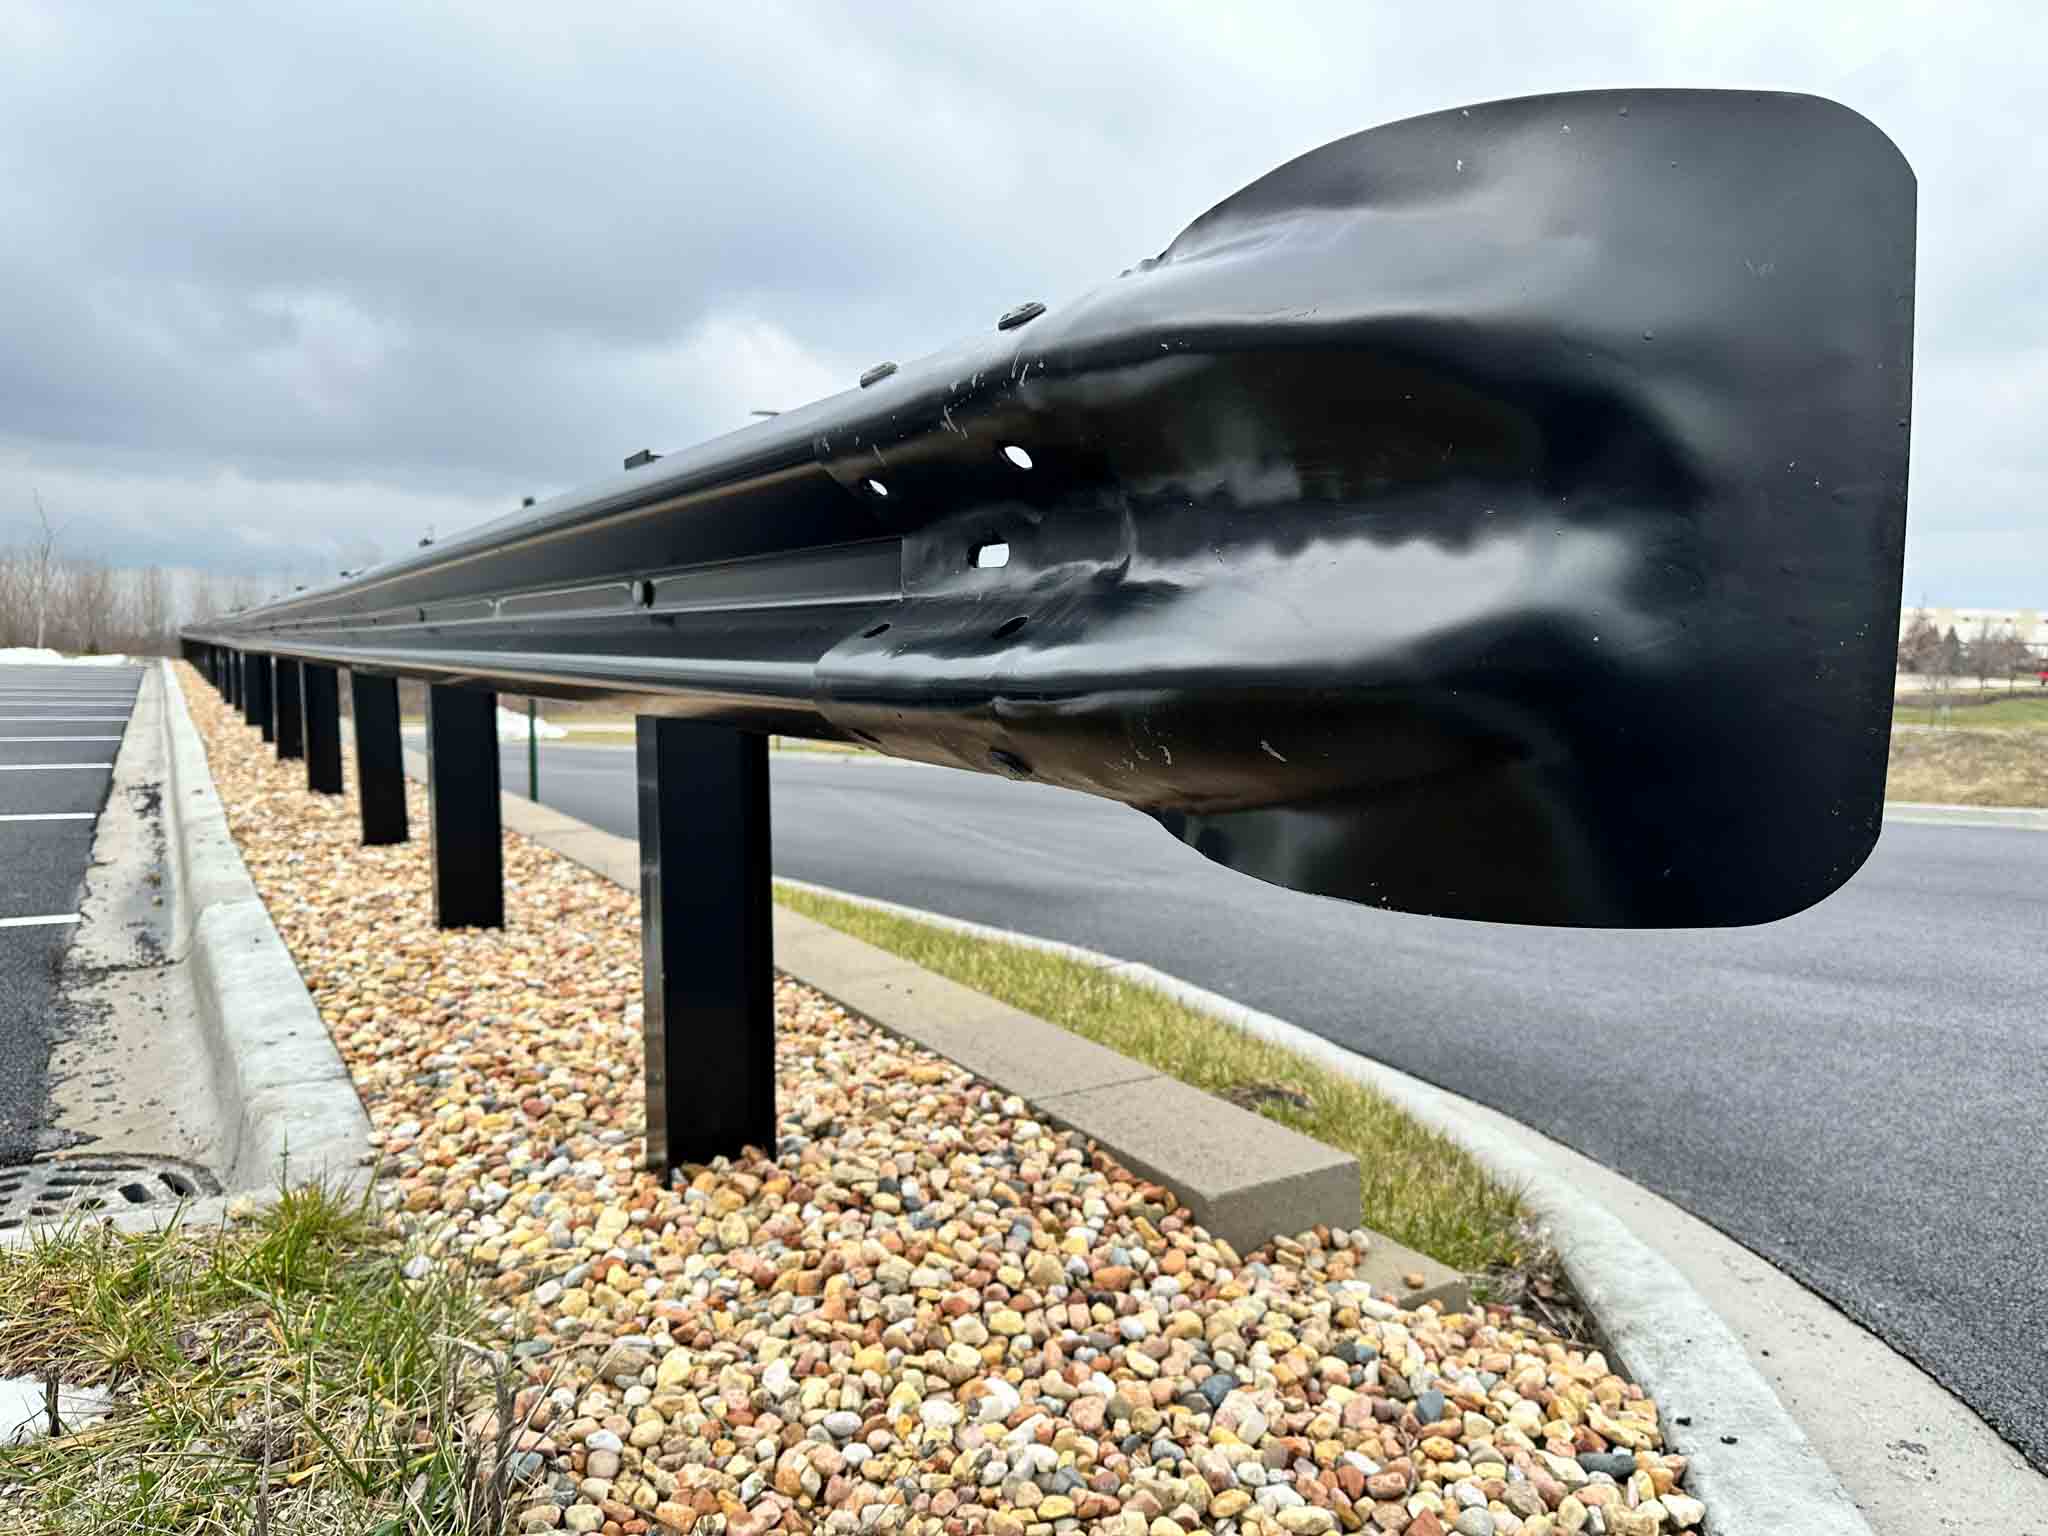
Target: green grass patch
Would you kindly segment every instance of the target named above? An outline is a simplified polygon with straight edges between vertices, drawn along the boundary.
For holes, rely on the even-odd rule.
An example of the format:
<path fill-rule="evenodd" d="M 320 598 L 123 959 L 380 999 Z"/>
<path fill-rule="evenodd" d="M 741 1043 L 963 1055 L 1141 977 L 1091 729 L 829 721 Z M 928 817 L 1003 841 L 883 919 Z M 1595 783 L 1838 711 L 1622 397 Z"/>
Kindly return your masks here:
<path fill-rule="evenodd" d="M 778 885 L 777 899 L 793 910 L 1086 1037 L 1185 1082 L 1243 1105 L 1357 1158 L 1362 1171 L 1361 1204 L 1365 1225 L 1468 1273 L 1523 1271 L 1546 1259 L 1521 1193 L 1493 1178 L 1454 1141 L 1422 1125 L 1383 1095 L 1306 1057 L 1191 1009 L 1155 990 L 1107 975 L 1096 967 L 1015 945 L 984 940 L 837 899 Z"/>
<path fill-rule="evenodd" d="M 459 1425 L 498 1403 L 510 1423 L 510 1368 L 460 1341 L 479 1329 L 482 1305 L 474 1291 L 439 1269 L 420 1281 L 402 1277 L 403 1247 L 365 1202 L 306 1187 L 246 1222 L 204 1230 L 123 1236 L 102 1225 L 61 1227 L 25 1249 L 0 1250 L 0 1373 L 110 1388 L 115 1409 L 104 1422 L 22 1446 L 0 1446 L 0 1528 L 59 1533 L 208 1532 L 493 1533 L 508 1528 L 510 1437 L 469 1449 Z"/>
<path fill-rule="evenodd" d="M 2031 683 L 2024 690 L 1979 693 L 1973 688 L 1950 695 L 1946 708 L 1927 701 L 1924 695 L 1902 696 L 1895 704 L 1894 723 L 1914 725 L 1948 725 L 1973 729 L 2048 730 L 2048 692 Z"/>

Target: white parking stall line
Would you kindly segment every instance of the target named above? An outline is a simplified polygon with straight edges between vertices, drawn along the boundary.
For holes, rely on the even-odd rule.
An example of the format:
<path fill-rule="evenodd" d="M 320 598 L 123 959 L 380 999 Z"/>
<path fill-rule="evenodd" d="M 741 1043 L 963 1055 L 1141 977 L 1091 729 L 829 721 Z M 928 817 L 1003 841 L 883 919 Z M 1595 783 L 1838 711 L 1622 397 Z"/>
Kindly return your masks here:
<path fill-rule="evenodd" d="M 97 813 L 93 812 L 47 812 L 45 813 L 0 813 L 0 823 L 72 820 L 93 820 Z"/>
<path fill-rule="evenodd" d="M 80 734 L 41 736 L 17 736 L 0 734 L 0 744 L 16 742 L 49 743 L 73 741 L 82 742 L 94 742 L 117 741 L 122 738 L 118 735 L 84 735 Z"/>
<path fill-rule="evenodd" d="M 10 917 L 0 917 L 0 928 L 76 924 L 81 920 L 79 913 Z"/>
<path fill-rule="evenodd" d="M 36 716 L 0 714 L 0 723 L 22 724 L 27 723 L 47 724 L 52 723 L 123 723 L 130 717 L 123 715 L 118 716 L 104 715 L 48 715 Z"/>
<path fill-rule="evenodd" d="M 44 763 L 0 764 L 0 772 L 13 771 L 47 771 L 66 770 L 111 769 L 114 765 L 110 762 L 80 762 L 76 763 Z"/>

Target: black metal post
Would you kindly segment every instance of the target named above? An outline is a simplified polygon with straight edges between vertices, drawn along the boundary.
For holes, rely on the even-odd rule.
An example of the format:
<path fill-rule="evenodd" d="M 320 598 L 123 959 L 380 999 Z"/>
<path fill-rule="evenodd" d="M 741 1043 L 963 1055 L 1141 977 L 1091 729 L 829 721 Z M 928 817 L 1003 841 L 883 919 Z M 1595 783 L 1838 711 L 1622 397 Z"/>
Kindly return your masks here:
<path fill-rule="evenodd" d="M 267 654 L 259 654 L 254 659 L 252 698 L 253 717 L 265 742 L 274 741 L 275 731 L 274 713 L 275 699 L 273 658 Z"/>
<path fill-rule="evenodd" d="M 725 727 L 642 716 L 637 721 L 639 828 L 641 856 L 647 1165 L 662 1172 L 753 1146 L 773 1150 L 776 1138 L 768 769 L 766 737 Z"/>
<path fill-rule="evenodd" d="M 275 662 L 274 675 L 276 695 L 275 711 L 277 756 L 280 761 L 304 757 L 303 705 L 302 700 L 302 664 L 295 658 L 278 657 Z"/>
<path fill-rule="evenodd" d="M 308 789 L 317 793 L 338 794 L 342 792 L 342 765 L 340 739 L 337 668 L 306 662 L 302 667 L 305 728 L 305 749 Z"/>
<path fill-rule="evenodd" d="M 496 734 L 496 694 L 435 685 L 429 688 L 427 716 L 434 897 L 438 927 L 503 927 L 503 872 L 499 758 Z"/>
<path fill-rule="evenodd" d="M 241 702 L 242 653 L 237 650 L 230 652 L 228 679 L 227 701 L 231 707 L 239 709 Z"/>
<path fill-rule="evenodd" d="M 350 679 L 363 843 L 368 846 L 405 842 L 409 836 L 399 716 L 398 685 L 395 678 L 369 675 L 351 669 Z"/>

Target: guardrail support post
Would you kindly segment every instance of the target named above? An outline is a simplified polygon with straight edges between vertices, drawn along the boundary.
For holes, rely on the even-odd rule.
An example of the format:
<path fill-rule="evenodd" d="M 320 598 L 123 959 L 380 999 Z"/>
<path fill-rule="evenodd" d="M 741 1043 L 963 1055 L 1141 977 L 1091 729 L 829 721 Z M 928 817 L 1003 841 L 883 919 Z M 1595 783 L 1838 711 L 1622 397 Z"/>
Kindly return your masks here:
<path fill-rule="evenodd" d="M 275 708 L 277 757 L 280 761 L 303 757 L 304 751 L 302 688 L 302 664 L 295 658 L 277 657 L 275 664 L 276 703 Z"/>
<path fill-rule="evenodd" d="M 429 686 L 427 711 L 430 809 L 434 895 L 437 927 L 500 928 L 504 921 L 500 775 L 496 723 L 497 694 L 437 685 Z"/>
<path fill-rule="evenodd" d="M 227 702 L 231 707 L 239 709 L 241 704 L 242 653 L 238 650 L 229 652 L 228 685 L 226 692 Z"/>
<path fill-rule="evenodd" d="M 251 699 L 254 723 L 259 727 L 263 741 L 270 742 L 274 740 L 274 707 L 273 658 L 267 654 L 258 654 L 253 659 Z"/>
<path fill-rule="evenodd" d="M 679 1164 L 705 1162 L 751 1145 L 772 1151 L 776 1143 L 768 766 L 765 736 L 683 720 L 641 716 L 636 722 L 642 905 L 647 1165 L 665 1175 Z"/>
<path fill-rule="evenodd" d="M 367 846 L 401 843 L 409 838 L 399 712 L 397 679 L 367 675 L 351 669 L 350 680 L 363 844 Z"/>
<path fill-rule="evenodd" d="M 257 726 L 256 700 L 258 687 L 256 675 L 259 658 L 255 653 L 244 652 L 241 659 L 240 694 L 238 706 L 246 725 Z"/>
<path fill-rule="evenodd" d="M 343 790 L 339 722 L 338 682 L 336 667 L 306 662 L 302 667 L 305 723 L 305 751 L 308 789 L 316 793 L 339 794 Z"/>

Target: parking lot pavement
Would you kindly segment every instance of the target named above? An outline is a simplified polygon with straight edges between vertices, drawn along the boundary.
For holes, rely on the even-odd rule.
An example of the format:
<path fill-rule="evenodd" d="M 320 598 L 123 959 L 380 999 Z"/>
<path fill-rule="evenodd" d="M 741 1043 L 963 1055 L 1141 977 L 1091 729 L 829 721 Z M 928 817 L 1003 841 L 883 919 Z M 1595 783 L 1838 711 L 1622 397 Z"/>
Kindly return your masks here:
<path fill-rule="evenodd" d="M 0 1164 L 23 1161 L 39 1149 L 35 1136 L 46 1106 L 48 1054 L 60 1007 L 59 970 L 76 922 L 96 824 L 111 781 L 111 770 L 142 674 L 139 667 L 0 665 Z"/>

